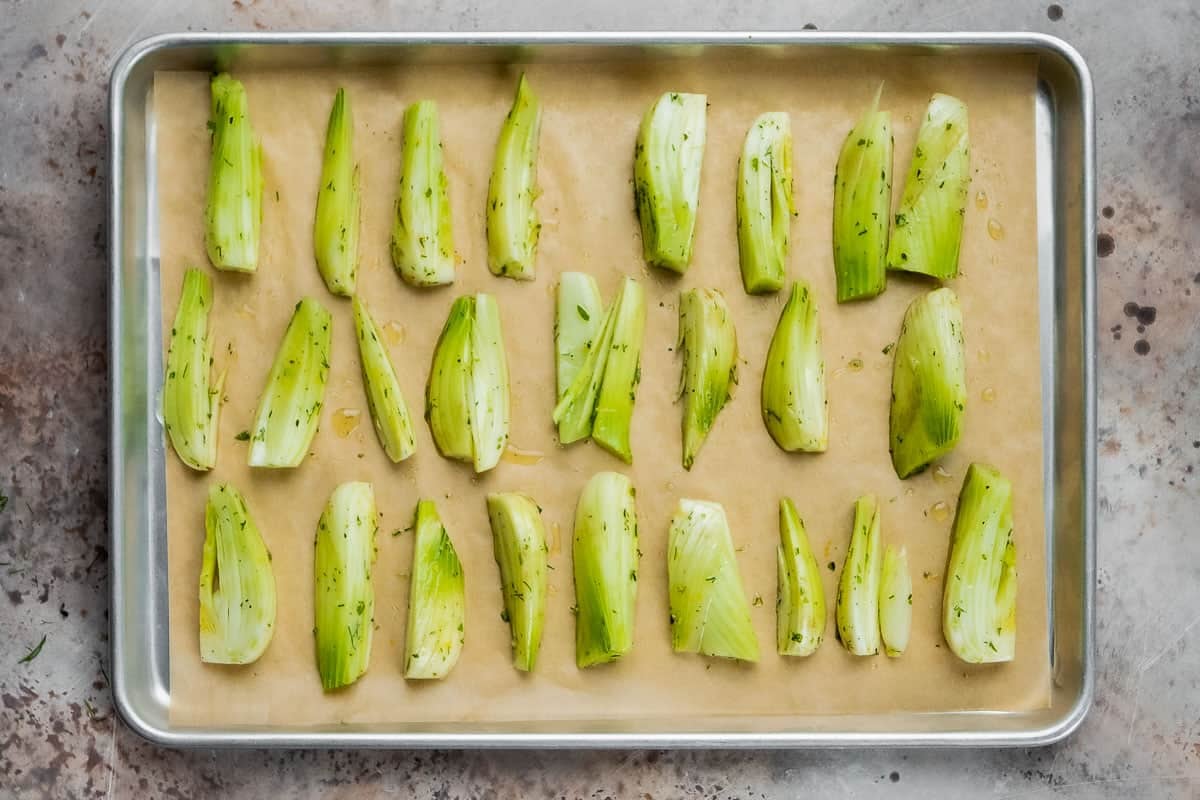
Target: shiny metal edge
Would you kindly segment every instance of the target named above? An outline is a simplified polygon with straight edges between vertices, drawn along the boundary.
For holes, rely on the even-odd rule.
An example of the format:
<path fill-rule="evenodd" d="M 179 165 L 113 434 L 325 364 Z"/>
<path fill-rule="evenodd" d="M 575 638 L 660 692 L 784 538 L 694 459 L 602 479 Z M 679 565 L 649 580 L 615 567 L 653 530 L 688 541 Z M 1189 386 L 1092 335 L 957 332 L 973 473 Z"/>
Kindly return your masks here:
<path fill-rule="evenodd" d="M 154 36 L 131 45 L 116 61 L 110 83 L 110 238 L 110 484 L 112 690 L 116 709 L 128 726 L 148 741 L 171 747 L 562 748 L 710 748 L 1039 746 L 1059 741 L 1078 729 L 1091 705 L 1094 691 L 1096 431 L 1096 354 L 1095 219 L 1096 167 L 1094 91 L 1090 71 L 1079 52 L 1060 38 L 1038 33 L 869 33 L 796 31 L 699 33 L 674 32 L 396 33 L 185 33 Z M 131 496 L 123 471 L 126 453 L 123 439 L 121 382 L 127 368 L 122 344 L 126 326 L 121 266 L 125 251 L 124 108 L 128 81 L 140 62 L 157 51 L 178 46 L 233 45 L 478 45 L 482 46 L 577 45 L 643 46 L 752 44 L 1029 50 L 1059 59 L 1077 84 L 1081 180 L 1075 247 L 1080 257 L 1082 399 L 1081 484 L 1081 620 L 1080 685 L 1073 703 L 1052 723 L 1019 731 L 948 730 L 941 732 L 870 731 L 776 732 L 586 732 L 430 732 L 408 733 L 330 730 L 279 731 L 174 729 L 150 719 L 130 692 L 128 668 L 134 655 L 126 652 L 124 634 L 132 616 L 122 592 L 128 580 L 123 555 L 125 531 L 123 516 Z M 989 713 L 942 715 L 949 721 Z"/>

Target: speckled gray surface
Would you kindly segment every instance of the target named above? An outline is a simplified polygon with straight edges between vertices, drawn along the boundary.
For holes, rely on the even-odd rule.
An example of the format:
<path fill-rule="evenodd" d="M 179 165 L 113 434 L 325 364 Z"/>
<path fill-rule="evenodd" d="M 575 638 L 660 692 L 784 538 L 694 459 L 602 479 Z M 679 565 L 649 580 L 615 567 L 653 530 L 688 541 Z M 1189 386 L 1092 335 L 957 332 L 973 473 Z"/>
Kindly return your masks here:
<path fill-rule="evenodd" d="M 343 796 L 495 797 L 780 798 L 806 795 L 862 797 L 1200 797 L 1200 538 L 1194 530 L 1200 506 L 1193 466 L 1200 461 L 1200 260 L 1200 61 L 1200 7 L 1193 2 L 975 2 L 839 3 L 712 0 L 693 10 L 684 0 L 395 2 L 197 3 L 195 9 L 159 0 L 0 0 L 0 408 L 0 492 L 9 498 L 0 529 L 0 797 Z M 114 719 L 107 687 L 106 408 L 105 109 L 108 69 L 124 46 L 150 33 L 180 30 L 395 29 L 403 30 L 800 28 L 809 22 L 823 29 L 1025 29 L 1052 32 L 1076 44 L 1094 69 L 1099 113 L 1100 306 L 1098 690 L 1095 707 L 1077 735 L 1061 745 L 1037 750 L 953 752 L 887 751 L 730 753 L 172 752 L 149 746 Z M 17 661 L 45 636 L 44 649 L 28 664 Z"/>

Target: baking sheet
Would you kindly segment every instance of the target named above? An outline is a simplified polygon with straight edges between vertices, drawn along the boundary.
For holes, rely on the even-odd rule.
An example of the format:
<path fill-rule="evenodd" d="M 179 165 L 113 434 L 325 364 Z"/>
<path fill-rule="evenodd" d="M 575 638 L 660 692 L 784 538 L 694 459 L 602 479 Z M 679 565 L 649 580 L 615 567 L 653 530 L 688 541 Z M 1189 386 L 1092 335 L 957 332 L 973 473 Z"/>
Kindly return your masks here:
<path fill-rule="evenodd" d="M 528 65 L 527 71 L 545 106 L 539 167 L 543 229 L 535 283 L 494 279 L 486 269 L 483 211 L 494 140 L 521 67 L 436 65 L 329 71 L 241 73 L 264 150 L 266 194 L 261 269 L 252 278 L 215 273 L 217 367 L 229 367 L 217 470 L 199 477 L 168 456 L 171 724 L 314 725 L 345 722 L 583 719 L 1042 708 L 1049 699 L 1033 149 L 1034 59 L 996 56 L 880 57 L 857 55 Z M 970 399 L 964 436 L 943 468 L 901 483 L 889 467 L 886 425 L 892 343 L 906 304 L 929 284 L 893 276 L 887 293 L 871 303 L 836 307 L 829 242 L 832 173 L 842 138 L 883 77 L 896 140 L 896 176 L 903 176 L 928 94 L 944 90 L 971 106 L 973 182 L 957 289 L 965 311 Z M 484 477 L 437 455 L 426 426 L 417 421 L 418 454 L 406 464 L 391 466 L 373 436 L 362 391 L 349 304 L 327 294 L 312 262 L 311 227 L 328 105 L 337 86 L 346 86 L 353 104 L 365 196 L 359 288 L 384 326 L 410 409 L 419 416 L 432 346 L 456 294 L 489 290 L 500 300 L 513 385 L 513 445 L 545 456 L 533 465 L 508 461 Z M 734 229 L 733 180 L 742 139 L 754 116 L 765 110 L 789 110 L 794 127 L 797 205 L 789 270 L 810 280 L 821 304 L 831 410 L 830 451 L 820 456 L 788 455 L 776 450 L 761 424 L 758 399 L 761 361 L 785 296 L 749 298 L 741 290 Z M 832 608 L 837 572 L 825 573 L 830 620 L 825 647 L 808 660 L 774 655 L 776 503 L 783 493 L 797 501 L 819 560 L 841 565 L 856 495 L 875 491 L 884 503 L 884 540 L 907 544 L 915 582 L 913 642 L 903 659 L 852 658 L 834 642 Z M 592 444 L 557 447 L 549 417 L 553 399 L 552 321 L 555 274 L 568 268 L 592 272 L 610 300 L 623 273 L 637 275 L 649 291 L 643 374 L 634 419 L 635 464 L 628 469 Z M 951 512 L 962 475 L 971 460 L 991 461 L 1014 480 L 1019 557 L 1018 658 L 1011 665 L 972 667 L 957 661 L 940 640 L 940 597 Z M 584 671 L 575 669 L 569 536 L 576 497 L 589 476 L 602 468 L 628 471 L 637 487 L 642 552 L 636 647 L 622 663 Z M 377 630 L 370 672 L 340 694 L 322 695 L 312 653 L 312 536 L 321 508 L 338 482 L 372 480 L 382 516 L 376 569 Z M 241 668 L 206 666 L 198 659 L 196 593 L 207 485 L 220 479 L 241 487 L 273 554 L 281 607 L 274 641 L 258 664 Z M 670 652 L 664 554 L 668 518 L 680 496 L 714 499 L 726 506 L 748 595 L 764 658 L 754 667 Z M 683 279 L 646 270 L 633 211 L 629 161 L 641 111 L 663 90 L 706 91 L 711 102 L 695 258 Z M 255 404 L 293 304 L 309 293 L 335 313 L 333 366 L 314 455 L 294 472 L 250 472 L 237 432 L 250 427 Z M 387 247 L 398 166 L 400 117 L 406 104 L 428 96 L 439 101 L 460 263 L 453 288 L 410 290 L 393 274 Z M 205 264 L 202 215 L 207 166 L 207 75 L 160 72 L 155 83 L 164 329 L 170 326 L 185 267 Z M 404 533 L 418 497 L 434 497 L 465 565 L 468 597 L 467 638 L 461 661 L 449 678 L 436 684 L 406 684 L 400 673 L 411 543 Z M 736 319 L 743 361 L 740 386 L 689 474 L 679 464 L 678 364 L 673 351 L 679 290 L 701 285 L 723 289 Z M 489 490 L 528 490 L 542 504 L 551 541 L 551 596 L 538 672 L 525 676 L 512 669 L 483 497 Z M 343 409 L 360 411 L 358 428 L 346 436 L 334 417 Z"/>

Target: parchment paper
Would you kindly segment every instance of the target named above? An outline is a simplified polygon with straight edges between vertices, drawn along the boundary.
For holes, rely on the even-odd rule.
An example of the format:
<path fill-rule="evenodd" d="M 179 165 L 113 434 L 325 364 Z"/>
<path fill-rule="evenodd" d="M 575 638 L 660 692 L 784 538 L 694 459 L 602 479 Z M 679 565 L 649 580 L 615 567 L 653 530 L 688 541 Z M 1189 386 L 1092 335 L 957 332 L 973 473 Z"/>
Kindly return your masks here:
<path fill-rule="evenodd" d="M 1020 710 L 1044 707 L 1049 696 L 1035 215 L 1032 60 L 988 57 L 892 57 L 859 53 L 833 58 L 763 56 L 729 61 L 536 64 L 526 69 L 545 106 L 539 165 L 543 228 L 533 284 L 495 278 L 486 269 L 484 206 L 497 129 L 510 104 L 520 67 L 432 65 L 371 69 L 242 72 L 255 128 L 263 141 L 266 191 L 260 268 L 252 277 L 220 273 L 206 265 L 203 217 L 208 155 L 208 83 L 202 73 L 161 73 L 155 83 L 164 331 L 171 325 L 185 267 L 201 265 L 214 276 L 217 367 L 228 367 L 217 469 L 197 476 L 167 453 L 172 724 L 318 724 L 362 722 L 562 720 L 978 709 Z M 883 78 L 895 136 L 894 191 L 898 199 L 925 104 L 934 90 L 955 94 L 970 106 L 972 183 L 956 289 L 965 315 L 969 397 L 964 435 L 943 466 L 902 483 L 889 465 L 887 424 L 892 344 L 908 302 L 933 284 L 892 274 L 886 294 L 865 304 L 836 305 L 830 241 L 833 173 L 841 141 Z M 751 298 L 741 289 L 735 236 L 734 175 L 744 135 L 757 113 L 790 111 L 794 132 L 797 205 L 789 272 L 811 281 L 820 304 L 831 416 L 830 450 L 821 456 L 786 454 L 775 448 L 760 419 L 759 396 L 763 356 L 787 293 Z M 907 545 L 914 578 L 914 623 L 909 651 L 900 659 L 850 657 L 834 639 L 835 570 L 824 571 L 829 620 L 824 646 L 810 659 L 775 655 L 777 504 L 783 494 L 796 500 L 819 561 L 841 569 L 856 496 L 868 491 L 882 498 L 884 541 Z M 648 317 L 633 431 L 635 463 L 628 468 L 590 442 L 560 448 L 554 438 L 553 296 L 557 272 L 592 272 L 609 303 L 623 274 L 634 274 L 648 289 Z M 364 194 L 360 288 L 387 337 L 416 429 L 418 453 L 399 467 L 387 461 L 368 419 L 349 302 L 327 294 L 314 266 L 311 234 L 326 118 L 337 86 L 346 86 L 353 107 Z M 939 631 L 942 579 L 955 500 L 968 463 L 992 462 L 1014 481 L 1019 580 L 1017 659 L 1009 665 L 967 667 L 950 654 Z M 535 465 L 508 460 L 483 477 L 438 455 L 420 413 L 433 346 L 455 295 L 491 291 L 500 303 L 512 382 L 512 446 L 544 455 Z M 577 494 L 593 472 L 626 470 L 637 487 L 642 552 L 635 648 L 618 664 L 581 671 L 574 666 L 570 537 Z M 348 480 L 371 480 L 382 516 L 375 576 L 377 631 L 368 675 L 345 692 L 322 694 L 313 656 L 313 529 L 333 487 Z M 728 514 L 763 656 L 755 667 L 671 652 L 665 591 L 667 523 L 679 497 L 719 500 Z M 232 481 L 243 493 L 273 555 L 279 600 L 275 639 L 257 664 L 239 668 L 201 664 L 197 644 L 197 589 L 207 488 L 215 481 Z M 635 131 L 646 105 L 667 89 L 707 93 L 711 104 L 694 262 L 683 279 L 644 267 L 632 202 L 631 165 Z M 317 297 L 335 315 L 332 372 L 313 454 L 296 470 L 250 471 L 238 432 L 248 428 L 276 348 L 297 299 Z M 439 101 L 459 263 L 457 283 L 447 289 L 411 290 L 393 272 L 388 251 L 403 108 L 422 97 Z M 444 681 L 415 685 L 400 676 L 412 542 L 405 529 L 420 497 L 434 498 L 466 568 L 468 607 L 465 649 L 456 670 Z M 704 285 L 723 290 L 737 322 L 742 379 L 689 474 L 680 465 L 680 408 L 673 403 L 680 369 L 674 350 L 679 290 Z M 483 496 L 495 490 L 526 490 L 541 503 L 551 543 L 550 597 L 538 670 L 530 676 L 513 670 Z M 334 416 L 360 411 L 358 427 L 346 436 Z"/>

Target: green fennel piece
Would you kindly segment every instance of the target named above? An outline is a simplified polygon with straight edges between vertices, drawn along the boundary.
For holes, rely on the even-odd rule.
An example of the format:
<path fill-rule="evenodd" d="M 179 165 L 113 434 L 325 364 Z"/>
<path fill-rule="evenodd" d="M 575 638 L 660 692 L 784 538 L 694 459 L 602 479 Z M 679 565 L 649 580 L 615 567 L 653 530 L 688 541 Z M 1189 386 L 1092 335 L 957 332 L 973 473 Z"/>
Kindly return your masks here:
<path fill-rule="evenodd" d="M 426 416 L 436 445 L 444 457 L 472 462 L 476 472 L 483 472 L 492 468 L 498 463 L 507 443 L 510 417 L 509 380 L 498 306 L 492 295 L 482 294 L 460 296 L 454 302 L 436 346 L 426 392 Z"/>
<path fill-rule="evenodd" d="M 683 359 L 680 393 L 683 403 L 682 436 L 682 461 L 684 468 L 690 470 L 695 458 L 720 412 L 730 398 L 732 385 L 736 383 L 737 356 L 738 350 L 734 326 L 727 304 L 719 291 L 710 289 L 693 289 L 681 293 L 679 309 L 679 332 L 678 347 Z"/>
<path fill-rule="evenodd" d="M 836 620 L 840 639 L 847 651 L 853 655 L 864 656 L 878 653 L 880 641 L 879 605 L 881 576 L 880 513 L 875 495 L 863 495 L 855 503 L 855 514 L 851 539 L 839 581 L 836 602 Z"/>
<path fill-rule="evenodd" d="M 509 377 L 498 304 L 490 294 L 477 294 L 475 298 L 474 318 L 471 333 L 472 364 L 471 369 L 471 394 L 472 404 L 469 415 L 473 440 L 473 462 L 476 473 L 489 470 L 498 464 L 508 441 L 510 417 Z"/>
<path fill-rule="evenodd" d="M 758 117 L 748 132 L 738 166 L 739 173 L 736 191 L 737 225 L 740 266 L 745 292 L 753 294 L 777 291 L 783 286 L 789 247 L 791 218 L 794 214 L 792 166 L 792 137 L 789 114 L 782 112 L 770 112 Z"/>
<path fill-rule="evenodd" d="M 668 551 L 669 608 L 674 652 L 691 652 L 755 662 L 759 657 L 759 648 L 750 616 L 750 607 L 743 589 L 736 561 L 736 555 L 724 510 L 718 503 L 686 499 L 681 500 L 670 526 Z"/>
<path fill-rule="evenodd" d="M 246 93 L 242 84 L 226 73 L 220 73 L 211 80 L 211 114 L 208 126 L 211 133 L 211 152 L 205 216 L 205 238 L 207 254 L 213 266 L 219 269 L 242 272 L 254 272 L 257 268 L 261 229 L 263 181 L 261 163 L 261 146 L 254 133 L 249 119 Z"/>
<path fill-rule="evenodd" d="M 838 303 L 873 297 L 885 291 L 888 239 L 890 221 L 893 151 L 893 141 L 889 112 L 879 110 L 881 84 L 872 104 L 858 120 L 845 139 L 838 160 L 834 183 L 833 228 L 833 251 Z"/>
<path fill-rule="evenodd" d="M 350 296 L 354 293 L 359 255 L 360 207 L 359 169 L 353 158 L 353 120 L 345 89 L 338 88 L 328 122 L 314 224 L 314 252 L 318 269 L 329 291 L 335 295 Z"/>
<path fill-rule="evenodd" d="M 912 617 L 912 583 L 908 565 L 906 549 L 902 547 L 898 548 L 888 545 L 884 552 L 881 570 L 879 624 L 881 637 L 887 657 L 898 657 L 905 651 L 910 637 Z"/>
<path fill-rule="evenodd" d="M 401 173 L 391 238 L 391 252 L 394 265 L 403 279 L 411 285 L 419 287 L 453 283 L 455 275 L 455 258 L 447 177 L 444 168 L 437 108 L 433 101 L 425 100 L 409 106 L 404 115 L 401 157 Z"/>
<path fill-rule="evenodd" d="M 647 263 L 682 274 L 688 268 L 692 254 L 699 196 L 701 170 L 705 148 L 707 99 L 705 95 L 670 92 L 661 96 L 647 111 L 641 124 L 635 148 L 634 171 L 634 199 L 641 227 L 644 257 Z"/>
<path fill-rule="evenodd" d="M 949 288 L 941 288 L 913 300 L 906 312 L 894 351 L 890 421 L 890 450 L 896 474 L 903 479 L 924 469 L 934 460 L 950 452 L 958 441 L 962 427 L 966 401 L 965 350 L 962 315 L 956 295 Z"/>
<path fill-rule="evenodd" d="M 307 454 L 309 447 L 318 428 L 330 363 L 331 333 L 331 315 L 313 298 L 304 298 L 297 305 L 276 355 L 267 383 L 259 400 L 249 451 L 248 464 L 253 467 L 285 468 L 299 466 Z"/>
<path fill-rule="evenodd" d="M 199 636 L 201 660 L 207 663 L 248 664 L 258 659 L 270 644 L 276 619 L 276 586 L 271 564 L 271 556 L 248 510 L 243 496 L 230 483 L 211 486 L 205 511 L 205 535 L 199 586 Z"/>
<path fill-rule="evenodd" d="M 363 301 L 355 294 L 352 302 L 364 387 L 373 424 L 380 442 L 390 459 L 397 464 L 415 453 L 415 441 L 410 415 L 394 369 L 376 325 Z"/>
<path fill-rule="evenodd" d="M 558 437 L 561 444 L 568 444 L 590 436 L 593 430 L 597 401 L 600 395 L 605 371 L 612 349 L 616 319 L 614 303 L 605 315 L 597 332 L 591 339 L 571 382 L 556 404 L 551 417 L 558 429 Z"/>
<path fill-rule="evenodd" d="M 556 296 L 555 340 L 556 354 L 556 401 L 562 399 L 582 367 L 600 331 L 604 318 L 604 311 L 598 285 L 591 275 L 579 272 L 565 272 L 560 275 Z"/>
<path fill-rule="evenodd" d="M 441 521 L 433 501 L 419 500 L 415 517 L 414 545 L 404 657 L 404 676 L 408 679 L 435 679 L 445 677 L 457 663 L 465 640 L 465 593 L 464 572 L 455 548 Z"/>
<path fill-rule="evenodd" d="M 592 440 L 627 463 L 632 463 L 630 431 L 637 386 L 640 380 L 640 357 L 646 317 L 644 290 L 633 278 L 626 277 L 610 312 L 614 318 L 609 354 L 604 367 L 603 378 L 596 402 L 592 430 Z"/>
<path fill-rule="evenodd" d="M 784 498 L 780 503 L 779 521 L 780 527 L 780 544 L 778 548 L 777 648 L 780 655 L 805 656 L 813 654 L 822 642 L 826 625 L 826 604 L 821 572 L 811 548 L 803 523 L 790 499 Z"/>
<path fill-rule="evenodd" d="M 970 180 L 968 118 L 966 105 L 955 97 L 936 93 L 931 100 L 917 138 L 902 197 L 896 213 L 887 253 L 887 268 L 925 274 L 944 281 L 958 276 L 958 259 Z"/>
<path fill-rule="evenodd" d="M 629 652 L 633 644 L 639 550 L 634 488 L 628 476 L 613 472 L 601 472 L 592 477 L 583 489 L 576 510 L 572 545 L 576 608 L 576 662 L 580 668 L 615 660 Z"/>
<path fill-rule="evenodd" d="M 761 396 L 763 420 L 768 432 L 779 447 L 788 452 L 825 452 L 828 442 L 828 405 L 818 312 L 815 299 L 807 283 L 798 279 L 794 284 L 769 345 L 762 383 Z"/>
<path fill-rule="evenodd" d="M 962 660 L 971 663 L 1009 662 L 1015 657 L 1017 576 L 1012 511 L 1012 484 L 993 467 L 976 463 L 969 466 L 958 501 L 951 541 L 943 601 L 943 632 L 950 649 Z"/>
<path fill-rule="evenodd" d="M 471 340 L 474 312 L 474 297 L 468 295 L 458 297 L 453 303 L 436 345 L 426 390 L 426 405 L 425 416 L 439 452 L 446 458 L 471 461 L 474 453 L 470 424 L 472 355 Z"/>
<path fill-rule="evenodd" d="M 590 436 L 601 446 L 628 463 L 632 460 L 630 427 L 640 373 L 640 356 L 645 323 L 645 297 L 642 287 L 630 277 L 625 278 L 616 298 L 600 322 L 594 309 L 599 305 L 598 293 L 594 294 L 594 281 L 577 273 L 566 273 L 575 277 L 560 282 L 556 342 L 558 356 L 560 388 L 565 375 L 572 380 L 561 393 L 552 417 L 558 427 L 560 443 L 567 444 Z"/>
<path fill-rule="evenodd" d="M 535 253 L 541 225 L 534 205 L 537 194 L 537 159 L 542 105 L 523 74 L 519 82 L 513 105 L 502 126 L 496 148 L 494 165 L 489 187 L 486 213 L 489 267 L 493 274 L 521 280 L 534 280 Z"/>
<path fill-rule="evenodd" d="M 190 268 L 185 273 L 180 301 L 172 328 L 164 372 L 165 376 L 162 399 L 164 424 L 173 448 L 181 460 L 192 469 L 203 471 L 211 470 L 216 464 L 221 391 L 226 377 L 223 370 L 214 380 L 212 376 L 212 360 L 213 344 L 208 325 L 209 312 L 213 304 L 213 290 L 208 276 L 201 270 Z"/>
<path fill-rule="evenodd" d="M 541 642 L 548 590 L 548 549 L 540 508 L 528 495 L 517 493 L 490 493 L 487 498 L 488 515 L 493 535 L 494 553 L 500 572 L 505 615 L 510 626 L 513 664 L 519 671 L 532 671 L 535 667 Z"/>
<path fill-rule="evenodd" d="M 338 486 L 332 494 L 318 524 L 315 545 L 314 633 L 318 668 L 323 688 L 328 691 L 352 684 L 366 671 L 369 663 L 374 623 L 374 596 L 371 572 L 376 553 L 377 513 L 372 485 L 364 482 L 350 482 Z"/>

